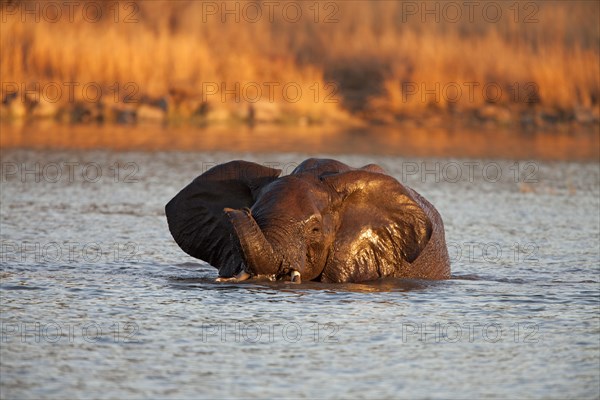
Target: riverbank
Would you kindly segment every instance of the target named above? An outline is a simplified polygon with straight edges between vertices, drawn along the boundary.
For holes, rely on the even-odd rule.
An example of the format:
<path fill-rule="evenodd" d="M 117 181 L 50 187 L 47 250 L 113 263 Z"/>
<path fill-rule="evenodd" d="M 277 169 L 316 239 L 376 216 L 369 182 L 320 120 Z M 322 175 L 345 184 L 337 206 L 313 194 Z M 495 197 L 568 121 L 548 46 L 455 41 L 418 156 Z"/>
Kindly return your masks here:
<path fill-rule="evenodd" d="M 66 11 L 60 3 L 22 2 L 3 4 L 0 30 L 2 119 L 47 118 L 68 122 L 105 122 L 128 123 L 150 120 L 162 123 L 227 124 L 235 123 L 297 125 L 328 124 L 394 124 L 399 121 L 432 118 L 457 118 L 509 126 L 523 126 L 544 129 L 557 124 L 598 124 L 600 113 L 600 28 L 597 23 L 600 4 L 590 1 L 505 3 L 501 2 L 466 3 L 452 2 L 277 2 L 276 6 L 268 2 L 168 2 L 84 3 Z"/>
<path fill-rule="evenodd" d="M 129 125 L 139 123 L 154 123 L 164 125 L 188 124 L 201 127 L 209 126 L 272 125 L 288 126 L 333 125 L 350 128 L 383 125 L 411 124 L 436 128 L 458 124 L 472 126 L 524 129 L 528 130 L 569 129 L 594 129 L 600 121 L 600 106 L 592 108 L 578 107 L 568 111 L 542 107 L 534 104 L 524 107 L 506 107 L 495 104 L 487 104 L 474 109 L 443 109 L 433 107 L 429 109 L 396 112 L 385 107 L 352 113 L 339 107 L 332 107 L 324 109 L 300 110 L 285 104 L 270 102 L 224 104 L 207 102 L 193 96 L 185 96 L 175 92 L 159 98 L 144 97 L 130 102 L 75 102 L 59 105 L 46 100 L 36 93 L 24 95 L 14 91 L 6 96 L 0 107 L 0 122 L 18 122 L 48 120 L 64 123 L 107 123 Z"/>

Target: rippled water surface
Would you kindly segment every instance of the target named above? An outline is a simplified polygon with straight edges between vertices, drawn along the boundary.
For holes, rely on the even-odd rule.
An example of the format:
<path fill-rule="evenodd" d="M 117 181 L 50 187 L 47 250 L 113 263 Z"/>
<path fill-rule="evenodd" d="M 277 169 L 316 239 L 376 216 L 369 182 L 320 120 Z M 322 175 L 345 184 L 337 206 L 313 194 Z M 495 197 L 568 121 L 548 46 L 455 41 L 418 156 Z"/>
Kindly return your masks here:
<path fill-rule="evenodd" d="M 440 282 L 394 281 L 341 285 L 268 283 L 214 284 L 217 270 L 184 254 L 171 239 L 164 215 L 164 204 L 207 166 L 237 158 L 278 165 L 289 172 L 306 154 L 187 153 L 183 152 L 143 153 L 99 151 L 2 151 L 1 214 L 1 397 L 6 398 L 393 398 L 597 398 L 600 392 L 599 163 L 503 161 L 456 159 L 426 159 L 340 155 L 335 157 L 354 166 L 375 162 L 428 198 L 444 217 L 454 279 Z"/>

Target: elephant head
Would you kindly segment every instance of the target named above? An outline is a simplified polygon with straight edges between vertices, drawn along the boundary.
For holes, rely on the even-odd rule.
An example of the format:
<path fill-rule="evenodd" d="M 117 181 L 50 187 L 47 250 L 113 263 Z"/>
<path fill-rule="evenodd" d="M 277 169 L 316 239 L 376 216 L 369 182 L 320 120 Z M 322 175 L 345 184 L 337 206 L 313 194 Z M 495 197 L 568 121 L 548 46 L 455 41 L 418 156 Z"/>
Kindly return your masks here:
<path fill-rule="evenodd" d="M 280 279 L 290 277 L 294 281 L 301 279 L 328 282 L 358 282 L 387 276 L 432 279 L 449 278 L 450 270 L 442 220 L 435 208 L 414 191 L 402 185 L 374 164 L 356 170 L 334 160 L 308 159 L 298 166 L 290 175 L 278 178 L 280 171 L 244 161 L 235 161 L 215 167 L 197 178 L 166 205 L 166 214 L 173 237 L 184 251 L 217 267 L 220 277 L 265 275 Z"/>

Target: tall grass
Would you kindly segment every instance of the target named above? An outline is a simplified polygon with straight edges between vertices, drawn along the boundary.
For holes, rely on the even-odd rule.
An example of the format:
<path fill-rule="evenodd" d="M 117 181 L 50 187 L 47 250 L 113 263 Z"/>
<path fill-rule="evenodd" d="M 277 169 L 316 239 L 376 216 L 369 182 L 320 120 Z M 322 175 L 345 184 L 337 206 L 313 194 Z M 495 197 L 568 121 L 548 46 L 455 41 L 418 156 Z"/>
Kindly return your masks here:
<path fill-rule="evenodd" d="M 381 116 L 411 116 L 434 110 L 451 112 L 477 110 L 490 103 L 516 111 L 535 108 L 552 113 L 571 114 L 583 109 L 597 114 L 600 100 L 600 62 L 599 1 L 516 2 L 494 2 L 501 7 L 502 17 L 494 23 L 481 12 L 488 2 L 481 2 L 470 20 L 463 2 L 455 2 L 461 9 L 463 16 L 457 20 L 449 8 L 444 15 L 445 2 L 358 1 L 338 2 L 295 2 L 283 12 L 287 2 L 277 2 L 271 22 L 265 2 L 207 2 L 184 0 L 123 2 L 116 6 L 114 2 L 94 1 L 102 9 L 102 18 L 96 22 L 87 21 L 82 10 L 85 2 L 74 11 L 72 22 L 65 14 L 54 24 L 43 14 L 44 2 L 2 2 L 0 37 L 0 70 L 5 96 L 8 82 L 43 85 L 49 82 L 80 82 L 73 92 L 77 100 L 84 100 L 80 87 L 87 82 L 95 82 L 103 86 L 104 100 L 112 99 L 117 82 L 120 100 L 126 95 L 123 86 L 134 81 L 138 96 L 158 97 L 174 93 L 208 102 L 211 106 L 237 109 L 246 107 L 244 95 L 238 104 L 231 93 L 222 102 L 221 93 L 209 96 L 206 92 L 207 84 L 223 82 L 230 91 L 237 84 L 258 83 L 264 91 L 258 104 L 271 103 L 264 82 L 275 82 L 273 104 L 278 112 L 309 116 L 315 119 L 353 115 L 369 119 Z M 300 86 L 303 94 L 298 101 L 289 101 L 280 88 L 290 82 Z M 23 7 L 41 12 L 37 23 L 33 14 L 22 14 Z M 247 4 L 257 4 L 263 16 L 253 23 L 255 9 Z M 291 22 L 296 5 L 303 11 L 298 22 Z M 224 7 L 240 10 L 238 23 L 235 14 L 224 15 Z M 439 11 L 439 15 L 424 15 L 422 7 Z M 124 21 L 132 11 L 133 23 Z M 210 7 L 217 7 L 216 14 L 208 13 Z"/>

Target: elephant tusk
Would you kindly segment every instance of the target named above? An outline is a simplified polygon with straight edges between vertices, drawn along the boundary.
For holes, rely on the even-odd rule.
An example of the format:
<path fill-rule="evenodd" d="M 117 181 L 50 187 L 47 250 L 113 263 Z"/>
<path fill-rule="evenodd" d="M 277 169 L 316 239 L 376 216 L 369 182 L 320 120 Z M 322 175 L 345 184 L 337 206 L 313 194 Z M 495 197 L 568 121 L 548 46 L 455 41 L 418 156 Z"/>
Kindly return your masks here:
<path fill-rule="evenodd" d="M 216 282 L 241 282 L 247 280 L 251 277 L 251 275 L 245 271 L 242 271 L 233 277 L 225 278 L 227 277 L 220 277 L 216 278 Z"/>
<path fill-rule="evenodd" d="M 298 271 L 294 270 L 291 273 L 291 282 L 293 283 L 300 284 L 301 282 L 301 275 Z"/>

